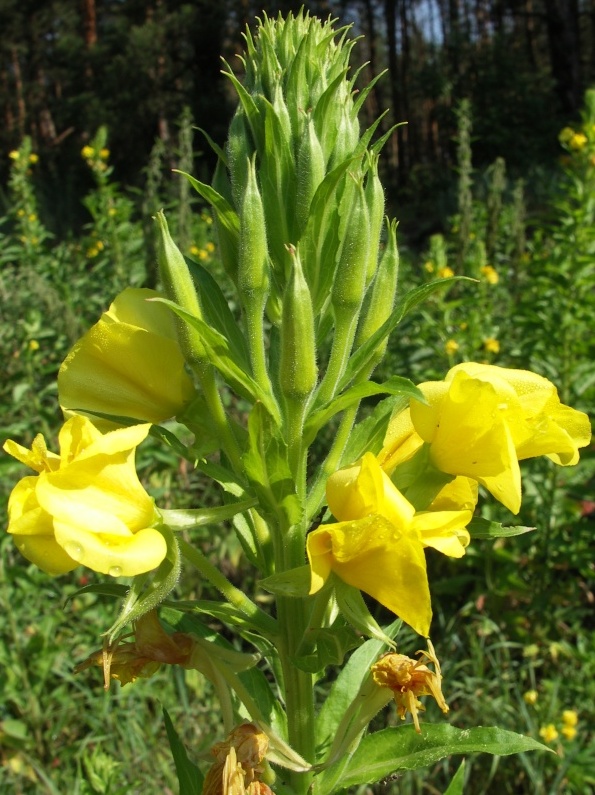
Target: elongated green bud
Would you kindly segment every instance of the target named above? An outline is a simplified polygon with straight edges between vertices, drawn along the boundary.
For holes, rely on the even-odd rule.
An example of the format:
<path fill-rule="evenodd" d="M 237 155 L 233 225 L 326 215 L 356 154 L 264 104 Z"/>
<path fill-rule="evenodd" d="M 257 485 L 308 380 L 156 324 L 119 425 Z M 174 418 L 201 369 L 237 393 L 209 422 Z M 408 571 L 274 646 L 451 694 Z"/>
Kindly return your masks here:
<path fill-rule="evenodd" d="M 281 348 L 279 381 L 282 393 L 287 400 L 304 402 L 316 387 L 318 375 L 316 355 L 314 316 L 310 291 L 304 276 L 298 253 L 291 246 L 290 251 L 292 258 L 292 272 L 284 294 L 281 330 Z"/>
<path fill-rule="evenodd" d="M 238 261 L 238 285 L 243 304 L 259 299 L 264 309 L 264 300 L 268 292 L 269 282 L 267 240 L 264 210 L 256 178 L 254 159 L 248 160 L 247 179 L 240 210 L 240 231 Z"/>
<path fill-rule="evenodd" d="M 297 165 L 297 187 L 296 210 L 298 229 L 300 233 L 304 229 L 309 215 L 312 199 L 325 174 L 325 160 L 321 145 L 317 137 L 312 117 L 309 114 L 299 149 Z"/>
<path fill-rule="evenodd" d="M 371 337 L 389 317 L 392 311 L 398 283 L 399 257 L 396 236 L 396 221 L 389 222 L 387 218 L 387 242 L 366 304 L 363 317 L 356 336 L 355 347 L 359 347 Z M 374 354 L 373 361 L 374 366 L 381 360 L 386 350 L 388 337 L 378 346 Z"/>
<path fill-rule="evenodd" d="M 203 318 L 198 296 L 184 257 L 172 239 L 168 227 L 163 211 L 159 211 L 155 217 L 159 227 L 158 258 L 160 275 L 167 297 L 196 317 Z M 176 317 L 178 337 L 183 354 L 189 363 L 205 363 L 208 361 L 199 333 L 180 318 Z"/>
<path fill-rule="evenodd" d="M 244 112 L 238 108 L 230 124 L 226 149 L 233 199 L 237 209 L 241 206 L 244 189 L 248 178 L 247 165 L 254 151 L 254 147 L 251 143 Z"/>
<path fill-rule="evenodd" d="M 384 214 L 384 208 L 385 200 L 383 187 L 378 175 L 378 155 L 370 155 L 371 161 L 366 180 L 365 192 L 370 222 L 370 242 L 366 270 L 366 287 L 371 283 L 378 265 L 378 257 Z"/>
<path fill-rule="evenodd" d="M 344 231 L 344 239 L 335 274 L 331 295 L 331 302 L 335 312 L 342 310 L 351 310 L 355 315 L 361 306 L 365 290 L 366 269 L 370 242 L 369 216 L 366 199 L 362 185 L 358 184 L 355 188 L 351 210 Z"/>

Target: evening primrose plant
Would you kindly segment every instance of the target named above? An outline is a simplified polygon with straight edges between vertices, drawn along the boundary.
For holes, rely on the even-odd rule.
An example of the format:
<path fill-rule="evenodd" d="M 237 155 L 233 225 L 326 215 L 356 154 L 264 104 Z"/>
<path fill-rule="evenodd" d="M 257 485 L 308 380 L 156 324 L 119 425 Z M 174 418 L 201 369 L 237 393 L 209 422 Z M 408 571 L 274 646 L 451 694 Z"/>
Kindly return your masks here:
<path fill-rule="evenodd" d="M 449 710 L 439 660 L 430 640 L 432 611 L 425 556 L 440 554 L 459 559 L 473 539 L 516 535 L 528 528 L 506 528 L 474 516 L 480 485 L 515 513 L 521 501 L 520 459 L 545 455 L 561 465 L 574 465 L 591 435 L 587 416 L 561 403 L 554 386 L 539 375 L 469 362 L 453 368 L 442 381 L 416 385 L 396 374 L 380 384 L 370 378 L 386 352 L 389 337 L 406 314 L 451 279 L 435 280 L 412 291 L 400 284 L 395 222 L 386 219 L 377 162 L 389 132 L 377 139 L 378 120 L 362 134 L 357 115 L 371 87 L 356 91 L 356 76 L 349 76 L 349 31 L 303 14 L 260 21 L 255 34 L 247 31 L 243 83 L 226 67 L 239 100 L 224 149 L 212 144 L 219 159 L 211 186 L 184 175 L 212 209 L 220 259 L 234 295 L 230 304 L 206 263 L 186 259 L 172 238 L 164 213 L 158 212 L 160 291 L 126 289 L 66 358 L 58 377 L 59 401 L 67 417 L 56 454 L 40 434 L 29 450 L 10 440 L 4 449 L 37 473 L 23 478 L 11 494 L 8 531 L 25 557 L 52 575 L 82 564 L 112 579 L 88 589 L 122 597 L 121 610 L 102 646 L 77 668 L 100 665 L 107 686 L 113 677 L 124 685 L 170 664 L 197 671 L 211 683 L 220 701 L 221 734 L 202 770 L 194 764 L 167 721 L 182 793 L 327 794 L 378 781 L 398 770 L 425 766 L 453 753 L 487 752 L 499 755 L 545 748 L 536 740 L 493 728 L 462 729 L 420 722 L 421 697 L 433 697 L 444 714 Z M 219 487 L 220 505 L 179 510 L 154 504 L 135 473 L 135 450 L 150 433 Z M 238 589 L 202 549 L 203 530 L 230 521 L 257 580 L 251 594 Z M 220 601 L 175 598 L 181 567 L 192 567 L 222 595 Z M 368 734 L 369 722 L 393 700 L 404 724 Z M 426 639 L 414 659 L 399 652 L 402 624 Z M 363 593 L 395 615 L 391 624 L 378 624 Z M 319 442 L 325 431 L 332 440 L 321 456 Z M 375 407 L 360 413 L 361 402 L 372 396 Z"/>

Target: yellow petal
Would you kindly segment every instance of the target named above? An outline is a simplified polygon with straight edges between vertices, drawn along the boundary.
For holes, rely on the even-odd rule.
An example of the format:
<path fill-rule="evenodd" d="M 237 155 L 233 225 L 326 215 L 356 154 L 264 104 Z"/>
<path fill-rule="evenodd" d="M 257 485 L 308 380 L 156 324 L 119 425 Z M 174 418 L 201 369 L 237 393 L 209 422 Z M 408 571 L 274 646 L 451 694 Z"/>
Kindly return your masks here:
<path fill-rule="evenodd" d="M 94 411 L 158 422 L 178 414 L 195 394 L 193 385 L 185 371 L 184 360 L 176 338 L 174 319 L 170 310 L 162 304 L 145 300 L 158 295 L 152 291 L 129 288 L 122 293 L 103 316 L 71 350 L 59 371 L 58 384 L 60 403 L 64 409 Z"/>
<path fill-rule="evenodd" d="M 78 565 L 56 541 L 53 536 L 41 535 L 14 535 L 14 543 L 24 557 L 49 575 L 57 576 L 73 570 Z"/>
<path fill-rule="evenodd" d="M 28 476 L 19 481 L 11 493 L 8 503 L 8 514 L 9 518 L 8 533 L 22 535 L 36 535 L 53 536 L 53 523 L 52 518 L 39 504 L 36 493 L 36 488 L 38 481 L 38 476 Z"/>
<path fill-rule="evenodd" d="M 428 511 L 416 514 L 413 523 L 413 528 L 419 532 L 424 546 L 429 546 L 448 556 L 459 558 L 463 556 L 470 541 L 470 536 L 465 526 L 471 521 L 472 515 L 471 511 Z"/>
<path fill-rule="evenodd" d="M 164 537 L 155 528 L 145 528 L 127 537 L 90 532 L 80 527 L 54 520 L 56 541 L 73 560 L 95 571 L 113 576 L 134 576 L 157 567 L 166 556 L 167 548 Z"/>
<path fill-rule="evenodd" d="M 56 469 L 59 465 L 60 457 L 55 454 L 48 451 L 43 434 L 38 434 L 33 441 L 31 449 L 28 449 L 10 439 L 6 440 L 2 448 L 11 456 L 35 471 L 39 472 Z"/>
<path fill-rule="evenodd" d="M 478 500 L 478 483 L 473 479 L 462 476 L 458 476 L 442 488 L 429 507 L 430 511 L 444 511 L 463 510 L 474 511 Z"/>
<path fill-rule="evenodd" d="M 372 454 L 367 452 L 360 463 L 338 470 L 327 480 L 326 494 L 329 507 L 334 516 L 340 520 L 345 520 L 363 517 L 378 512 L 377 507 L 379 503 L 383 499 L 384 487 L 382 477 L 383 473 Z"/>
<path fill-rule="evenodd" d="M 406 409 L 391 417 L 383 444 L 383 448 L 378 456 L 379 463 L 389 476 L 398 465 L 407 461 L 416 453 L 423 444 L 423 440 L 416 431 L 411 420 L 409 407 Z"/>
<path fill-rule="evenodd" d="M 307 553 L 311 570 L 311 585 L 309 593 L 312 594 L 317 592 L 322 588 L 332 571 L 332 537 L 324 525 L 307 535 Z"/>
<path fill-rule="evenodd" d="M 431 619 L 430 597 L 423 548 L 416 534 L 408 531 L 400 532 L 382 516 L 372 516 L 359 520 L 321 526 L 311 536 L 321 535 L 325 538 L 322 546 L 325 551 L 330 540 L 331 552 L 323 552 L 332 569 L 344 582 L 367 593 L 401 618 L 421 635 L 428 636 Z M 310 552 L 314 548 L 310 540 Z"/>

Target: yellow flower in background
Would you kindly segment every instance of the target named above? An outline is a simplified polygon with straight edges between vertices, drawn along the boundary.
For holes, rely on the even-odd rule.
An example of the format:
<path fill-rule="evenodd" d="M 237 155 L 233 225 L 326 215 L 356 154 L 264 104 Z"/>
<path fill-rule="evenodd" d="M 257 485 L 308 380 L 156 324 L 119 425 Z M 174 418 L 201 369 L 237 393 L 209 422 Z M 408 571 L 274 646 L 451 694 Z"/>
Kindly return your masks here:
<path fill-rule="evenodd" d="M 160 303 L 147 300 L 159 296 L 155 291 L 142 288 L 128 288 L 120 294 L 100 319 L 74 346 L 59 369 L 58 388 L 60 404 L 66 412 L 97 412 L 157 423 L 176 415 L 185 407 L 195 394 L 194 387 L 184 368 L 184 360 L 178 344 L 174 316 L 170 309 Z M 100 419 L 92 419 L 101 428 Z"/>
<path fill-rule="evenodd" d="M 558 138 L 561 144 L 567 144 L 572 138 L 575 134 L 575 132 L 572 128 L 568 127 L 564 127 L 559 133 Z"/>
<path fill-rule="evenodd" d="M 200 250 L 197 245 L 192 245 L 191 247 L 190 245 L 189 253 L 193 256 L 198 257 L 200 252 Z"/>
<path fill-rule="evenodd" d="M 559 465 L 573 465 L 579 460 L 579 449 L 589 444 L 591 437 L 590 423 L 586 414 L 561 404 L 555 387 L 546 379 L 528 371 L 501 368 L 497 366 L 467 362 L 451 368 L 444 381 L 422 383 L 419 387 L 428 401 L 428 406 L 411 399 L 410 411 L 403 412 L 390 421 L 382 457 L 382 465 L 392 468 L 411 457 L 424 442 L 430 445 L 430 459 L 436 468 L 446 473 L 475 479 L 515 514 L 519 512 L 521 496 L 520 460 L 545 455 Z"/>
<path fill-rule="evenodd" d="M 480 270 L 481 274 L 488 283 L 494 285 L 499 282 L 499 275 L 495 268 L 489 265 L 484 265 L 486 266 L 482 266 Z"/>
<path fill-rule="evenodd" d="M 495 338 L 486 338 L 483 342 L 483 347 L 486 352 L 496 354 L 500 353 L 500 345 L 499 341 Z"/>
<path fill-rule="evenodd" d="M 3 446 L 7 453 L 36 471 L 38 475 L 24 477 L 14 488 L 9 499 L 9 531 L 23 556 L 49 574 L 58 575 L 69 571 L 81 564 L 95 571 L 114 576 L 132 576 L 156 568 L 166 555 L 166 543 L 161 533 L 152 527 L 157 518 L 154 502 L 141 485 L 135 470 L 135 449 L 147 436 L 150 426 L 146 424 L 123 428 L 103 435 L 86 417 L 76 416 L 64 423 L 59 435 L 60 455 L 48 451 L 43 436 L 38 434 L 29 450 L 9 439 Z"/>
<path fill-rule="evenodd" d="M 213 242 L 209 241 L 205 244 L 205 250 L 210 254 L 212 254 L 215 250 L 215 246 Z"/>
<path fill-rule="evenodd" d="M 29 163 L 33 165 L 37 163 L 39 160 L 39 156 L 35 153 L 31 153 L 29 156 Z"/>
<path fill-rule="evenodd" d="M 428 273 L 433 273 L 435 269 L 434 263 L 430 260 L 429 260 L 424 263 L 424 270 Z"/>
<path fill-rule="evenodd" d="M 39 343 L 36 339 L 29 340 L 28 347 L 31 352 L 35 352 L 36 351 L 40 348 L 40 344 Z"/>
<path fill-rule="evenodd" d="M 454 271 L 448 266 L 444 266 L 439 269 L 437 273 L 438 278 L 444 279 L 449 278 L 454 276 Z"/>
<path fill-rule="evenodd" d="M 8 155 L 11 160 L 16 161 L 20 158 L 20 154 L 18 150 L 11 150 Z"/>
<path fill-rule="evenodd" d="M 421 734 L 418 712 L 425 709 L 419 700 L 419 696 L 429 695 L 433 697 L 442 711 L 446 714 L 449 710 L 442 693 L 441 684 L 442 677 L 439 663 L 430 641 L 428 641 L 429 648 L 428 652 L 421 651 L 417 652 L 421 659 L 415 660 L 404 655 L 390 652 L 381 657 L 371 668 L 373 679 L 375 683 L 382 687 L 386 687 L 392 690 L 397 708 L 397 713 L 401 720 L 405 720 L 407 712 L 411 713 L 416 732 Z M 425 663 L 424 659 L 434 665 L 436 671 L 431 671 Z"/>
<path fill-rule="evenodd" d="M 585 134 L 577 132 L 569 139 L 568 144 L 571 149 L 575 151 L 579 151 L 583 149 L 587 143 L 588 140 Z"/>
<path fill-rule="evenodd" d="M 523 699 L 527 705 L 534 706 L 538 699 L 538 692 L 535 690 L 528 690 L 523 695 Z"/>
<path fill-rule="evenodd" d="M 359 463 L 336 472 L 328 479 L 327 498 L 330 510 L 339 522 L 322 526 L 307 536 L 307 549 L 311 570 L 311 594 L 320 590 L 332 572 L 348 584 L 365 592 L 392 611 L 421 635 L 428 636 L 431 619 L 431 609 L 424 548 L 429 545 L 450 556 L 462 557 L 470 537 L 465 528 L 472 516 L 471 511 L 429 511 L 417 513 L 384 472 L 374 455 L 367 452 Z"/>
<path fill-rule="evenodd" d="M 86 159 L 91 159 L 95 156 L 95 152 L 94 148 L 88 145 L 86 145 L 82 148 L 81 153 L 82 157 Z"/>
<path fill-rule="evenodd" d="M 571 727 L 576 727 L 578 723 L 578 715 L 577 711 L 573 710 L 564 710 L 562 714 L 562 720 L 565 725 Z"/>
<path fill-rule="evenodd" d="M 101 148 L 99 152 L 99 156 L 102 160 L 106 160 L 109 158 L 110 154 L 110 150 L 107 148 Z"/>
<path fill-rule="evenodd" d="M 454 355 L 459 348 L 459 344 L 453 339 L 448 339 L 444 346 L 445 352 L 450 356 Z"/>
<path fill-rule="evenodd" d="M 575 739 L 578 733 L 577 729 L 573 726 L 568 725 L 564 725 L 561 729 L 561 733 L 567 740 L 571 741 Z"/>
<path fill-rule="evenodd" d="M 554 725 L 555 724 L 550 723 L 540 728 L 539 734 L 545 742 L 549 744 L 555 741 L 559 737 L 558 732 Z"/>

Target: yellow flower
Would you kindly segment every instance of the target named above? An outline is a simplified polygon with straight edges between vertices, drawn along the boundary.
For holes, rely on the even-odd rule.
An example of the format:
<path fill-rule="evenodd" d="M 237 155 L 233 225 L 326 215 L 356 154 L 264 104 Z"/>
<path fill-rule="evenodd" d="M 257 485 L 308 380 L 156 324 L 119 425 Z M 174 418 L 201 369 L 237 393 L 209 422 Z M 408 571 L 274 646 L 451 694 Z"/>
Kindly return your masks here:
<path fill-rule="evenodd" d="M 561 732 L 566 739 L 570 741 L 574 740 L 577 734 L 577 729 L 573 726 L 565 725 L 561 728 Z"/>
<path fill-rule="evenodd" d="M 111 206 L 108 210 L 108 216 L 113 217 L 117 214 L 117 212 L 116 208 L 112 207 Z"/>
<path fill-rule="evenodd" d="M 81 153 L 82 157 L 86 159 L 91 159 L 95 156 L 95 152 L 94 148 L 88 145 L 86 145 L 82 148 Z"/>
<path fill-rule="evenodd" d="M 215 250 L 215 246 L 213 242 L 209 241 L 205 244 L 205 250 L 209 253 L 213 253 Z"/>
<path fill-rule="evenodd" d="M 130 417 L 140 420 L 158 423 L 179 413 L 195 394 L 193 385 L 184 368 L 184 360 L 178 344 L 174 317 L 171 311 L 163 304 L 147 300 L 159 295 L 155 291 L 139 288 L 128 288 L 120 294 L 100 319 L 74 346 L 59 369 L 58 388 L 60 404 L 65 411 L 94 412 Z"/>
<path fill-rule="evenodd" d="M 523 699 L 527 705 L 531 706 L 535 705 L 538 699 L 538 692 L 535 690 L 528 690 L 523 695 Z"/>
<path fill-rule="evenodd" d="M 439 269 L 437 273 L 438 278 L 444 279 L 447 278 L 454 276 L 454 271 L 448 266 L 444 266 Z"/>
<path fill-rule="evenodd" d="M 453 339 L 449 339 L 444 346 L 445 351 L 448 356 L 452 356 L 459 348 L 459 344 Z"/>
<path fill-rule="evenodd" d="M 556 740 L 559 736 L 554 724 L 551 723 L 544 726 L 540 729 L 539 734 L 545 742 L 549 744 Z"/>
<path fill-rule="evenodd" d="M 424 711 L 424 707 L 418 699 L 419 696 L 431 695 L 436 701 L 441 710 L 446 714 L 449 710 L 441 690 L 441 682 L 442 678 L 438 660 L 435 655 L 431 642 L 428 641 L 429 652 L 419 651 L 420 659 L 414 660 L 404 655 L 390 652 L 381 657 L 371 668 L 374 681 L 380 686 L 390 688 L 393 692 L 398 716 L 404 721 L 407 713 L 411 713 L 417 733 L 421 733 L 418 715 L 418 711 Z M 424 658 L 434 664 L 435 671 L 431 671 L 424 662 Z"/>
<path fill-rule="evenodd" d="M 36 164 L 39 160 L 39 156 L 35 153 L 31 153 L 29 156 L 29 162 L 32 164 Z"/>
<path fill-rule="evenodd" d="M 397 415 L 389 424 L 383 456 L 391 468 L 411 457 L 424 442 L 430 445 L 430 458 L 434 466 L 443 472 L 475 479 L 515 514 L 519 512 L 521 499 L 520 460 L 545 455 L 558 464 L 566 466 L 578 463 L 580 448 L 589 444 L 591 437 L 590 423 L 586 414 L 561 404 L 555 387 L 546 379 L 529 371 L 508 369 L 491 365 L 468 362 L 452 367 L 443 382 L 427 382 L 419 385 L 429 405 L 412 400 L 410 410 Z"/>
<path fill-rule="evenodd" d="M 485 351 L 491 353 L 498 354 L 500 350 L 500 345 L 499 341 L 495 338 L 486 338 L 483 342 L 483 347 Z"/>
<path fill-rule="evenodd" d="M 28 219 L 30 222 L 34 222 L 37 221 L 37 216 L 35 213 L 31 213 L 30 215 L 29 213 Z"/>
<path fill-rule="evenodd" d="M 25 210 L 21 208 L 20 207 L 17 211 L 17 216 L 21 218 L 25 216 L 26 214 Z"/>
<path fill-rule="evenodd" d="M 327 482 L 327 498 L 329 507 L 338 522 L 321 526 L 307 537 L 307 549 L 311 570 L 311 594 L 320 590 L 332 572 L 346 583 L 367 593 L 401 618 L 421 635 L 428 636 L 431 617 L 431 609 L 424 548 L 429 545 L 450 556 L 461 557 L 470 538 L 465 528 L 472 516 L 471 511 L 431 511 L 416 513 L 414 508 L 402 495 L 382 469 L 374 455 L 366 453 L 360 462 L 333 474 Z"/>
<path fill-rule="evenodd" d="M 499 279 L 498 271 L 490 265 L 486 265 L 481 267 L 480 271 L 482 275 L 488 283 L 494 285 L 498 283 Z"/>
<path fill-rule="evenodd" d="M 92 654 L 74 669 L 76 674 L 94 665 L 103 667 L 105 686 L 108 690 L 110 679 L 117 679 L 123 686 L 140 678 L 149 678 L 164 664 L 188 666 L 194 646 L 194 642 L 190 635 L 183 633 L 174 633 L 170 635 L 165 632 L 159 620 L 156 610 L 152 610 L 139 618 L 134 624 L 134 641 L 124 642 L 119 637 L 114 647 L 107 647 Z"/>
<path fill-rule="evenodd" d="M 429 260 L 424 263 L 424 270 L 428 273 L 433 273 L 435 269 L 434 264 L 431 260 Z"/>
<path fill-rule="evenodd" d="M 36 471 L 38 475 L 25 477 L 17 484 L 10 495 L 8 532 L 12 534 L 17 547 L 26 558 L 49 574 L 56 575 L 72 570 L 79 564 L 112 576 L 131 576 L 154 569 L 166 555 L 166 543 L 161 533 L 152 527 L 157 518 L 154 503 L 138 481 L 134 461 L 135 449 L 148 434 L 149 424 L 127 427 L 103 434 L 86 418 L 77 415 L 64 424 L 59 435 L 60 455 L 49 452 L 42 434 L 36 437 L 30 450 L 9 439 L 3 447 L 6 452 Z"/>
<path fill-rule="evenodd" d="M 588 139 L 583 133 L 577 132 L 568 140 L 568 145 L 571 149 L 575 151 L 579 151 L 583 149 L 587 143 Z"/>
<path fill-rule="evenodd" d="M 575 727 L 578 723 L 578 715 L 577 711 L 573 710 L 564 710 L 562 714 L 562 720 L 565 725 L 571 727 Z"/>
<path fill-rule="evenodd" d="M 13 160 L 13 161 L 17 161 L 19 159 L 20 155 L 19 151 L 17 150 L 13 150 L 9 152 L 9 158 Z"/>
<path fill-rule="evenodd" d="M 217 743 L 210 749 L 215 761 L 206 774 L 202 791 L 204 795 L 273 795 L 271 789 L 261 780 L 264 770 L 264 761 L 269 745 L 268 737 L 255 724 L 247 723 L 235 727 L 224 741 Z"/>
<path fill-rule="evenodd" d="M 198 257 L 200 252 L 200 250 L 197 245 L 192 245 L 191 247 L 190 245 L 189 253 L 193 256 Z"/>
<path fill-rule="evenodd" d="M 110 154 L 110 150 L 107 148 L 101 148 L 99 152 L 99 156 L 102 160 L 106 160 L 108 159 Z"/>
<path fill-rule="evenodd" d="M 40 346 L 39 342 L 35 339 L 33 339 L 29 341 L 28 346 L 29 350 L 33 352 L 38 350 Z"/>
<path fill-rule="evenodd" d="M 92 246 L 87 250 L 86 254 L 87 258 L 94 258 L 99 255 L 99 250 L 96 246 Z"/>

